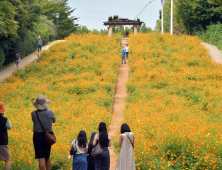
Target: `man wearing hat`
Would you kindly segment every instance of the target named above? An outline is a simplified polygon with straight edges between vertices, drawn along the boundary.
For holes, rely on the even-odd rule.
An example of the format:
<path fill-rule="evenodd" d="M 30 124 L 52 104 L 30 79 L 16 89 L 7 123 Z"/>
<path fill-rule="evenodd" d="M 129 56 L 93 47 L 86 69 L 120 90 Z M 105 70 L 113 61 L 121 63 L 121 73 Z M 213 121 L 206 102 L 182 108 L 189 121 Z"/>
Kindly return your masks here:
<path fill-rule="evenodd" d="M 37 41 L 38 52 L 41 52 L 42 44 L 42 40 L 40 36 L 39 37 Z"/>
<path fill-rule="evenodd" d="M 51 170 L 51 163 L 50 159 L 51 145 L 49 145 L 46 139 L 44 134 L 44 130 L 50 133 L 51 131 L 52 133 L 52 123 L 55 123 L 56 119 L 56 118 L 54 115 L 53 111 L 52 111 L 48 109 L 50 102 L 44 95 L 39 95 L 35 101 L 33 103 L 37 110 L 32 112 L 31 115 L 32 115 L 33 127 L 33 133 L 34 131 L 33 137 L 33 141 L 35 152 L 35 158 L 39 160 L 39 170 Z M 42 124 L 42 126 L 41 127 L 40 120 Z M 43 129 L 42 127 L 43 125 Z"/>
<path fill-rule="evenodd" d="M 11 126 L 8 119 L 5 117 L 4 116 L 4 112 L 7 110 L 5 110 L 3 102 L 0 102 L 0 160 L 6 161 L 5 162 L 5 170 L 10 170 L 11 166 L 10 158 L 9 149 L 7 145 L 8 145 L 8 135 L 7 130 L 11 130 Z"/>

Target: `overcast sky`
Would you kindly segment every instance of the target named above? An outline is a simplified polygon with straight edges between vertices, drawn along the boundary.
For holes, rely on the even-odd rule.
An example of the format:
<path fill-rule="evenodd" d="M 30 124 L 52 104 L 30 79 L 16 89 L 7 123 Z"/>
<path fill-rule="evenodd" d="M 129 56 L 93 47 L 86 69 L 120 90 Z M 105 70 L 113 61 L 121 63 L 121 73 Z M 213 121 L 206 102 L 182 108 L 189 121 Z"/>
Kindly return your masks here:
<path fill-rule="evenodd" d="M 76 8 L 72 15 L 76 17 L 79 17 L 79 22 L 78 24 L 87 26 L 90 29 L 106 29 L 107 27 L 103 25 L 103 22 L 107 21 L 109 16 L 117 15 L 122 18 L 125 18 L 134 19 L 139 12 L 144 8 L 147 3 L 151 1 L 151 2 L 147 7 L 140 15 L 139 17 L 141 21 L 145 22 L 146 26 L 150 27 L 154 29 L 154 28 L 159 17 L 159 11 L 161 8 L 161 0 L 68 0 L 69 7 Z"/>

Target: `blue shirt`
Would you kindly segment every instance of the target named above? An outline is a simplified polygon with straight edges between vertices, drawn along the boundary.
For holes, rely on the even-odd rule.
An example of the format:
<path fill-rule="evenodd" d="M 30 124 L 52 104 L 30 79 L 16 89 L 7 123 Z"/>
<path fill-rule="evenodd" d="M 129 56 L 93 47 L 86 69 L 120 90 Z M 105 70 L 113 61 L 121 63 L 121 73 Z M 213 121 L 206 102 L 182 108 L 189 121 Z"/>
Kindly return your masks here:
<path fill-rule="evenodd" d="M 15 59 L 18 60 L 20 60 L 18 59 L 22 57 L 20 55 L 16 55 Z"/>
<path fill-rule="evenodd" d="M 125 51 L 122 51 L 122 57 L 125 57 Z"/>

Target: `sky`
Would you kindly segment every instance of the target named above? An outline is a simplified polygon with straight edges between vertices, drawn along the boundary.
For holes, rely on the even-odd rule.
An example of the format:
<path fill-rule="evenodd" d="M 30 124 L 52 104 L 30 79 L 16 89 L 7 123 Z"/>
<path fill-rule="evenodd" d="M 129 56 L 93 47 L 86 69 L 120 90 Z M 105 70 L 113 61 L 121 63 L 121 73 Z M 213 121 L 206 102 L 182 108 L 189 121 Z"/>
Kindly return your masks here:
<path fill-rule="evenodd" d="M 96 29 L 98 30 L 103 29 L 107 29 L 107 27 L 103 25 L 103 22 L 108 21 L 108 17 L 111 16 L 117 15 L 121 18 L 126 18 L 131 19 L 133 20 L 137 15 L 146 5 L 147 3 L 151 1 L 151 2 L 144 10 L 139 16 L 140 20 L 141 21 L 145 23 L 147 27 L 152 27 L 150 28 L 154 29 L 156 25 L 156 21 L 158 20 L 159 16 L 159 11 L 161 8 L 161 0 L 68 0 L 68 4 L 71 8 L 76 10 L 72 13 L 72 16 L 79 17 L 79 19 L 78 24 L 86 26 L 90 29 Z"/>

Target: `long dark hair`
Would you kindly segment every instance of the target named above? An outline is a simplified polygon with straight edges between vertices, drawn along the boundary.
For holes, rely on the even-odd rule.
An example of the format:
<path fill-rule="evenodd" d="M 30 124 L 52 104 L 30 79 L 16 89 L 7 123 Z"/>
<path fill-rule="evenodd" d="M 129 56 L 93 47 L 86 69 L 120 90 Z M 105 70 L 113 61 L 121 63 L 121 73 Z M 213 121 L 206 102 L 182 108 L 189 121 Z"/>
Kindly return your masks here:
<path fill-rule="evenodd" d="M 131 132 L 130 127 L 129 128 L 128 124 L 125 123 L 121 125 L 121 128 L 120 133 L 122 134 L 126 132 Z"/>
<path fill-rule="evenodd" d="M 86 146 L 87 141 L 86 132 L 83 130 L 82 129 L 79 133 L 77 140 L 78 140 L 78 146 L 85 148 Z"/>
<path fill-rule="evenodd" d="M 102 133 L 102 137 L 104 134 L 107 134 L 107 130 L 106 123 L 104 122 L 100 122 L 99 127 L 98 126 L 99 133 Z"/>
<path fill-rule="evenodd" d="M 93 142 L 94 138 L 97 133 L 95 132 L 93 132 L 91 136 L 90 141 L 88 145 L 88 152 L 91 152 L 93 147 Z"/>

